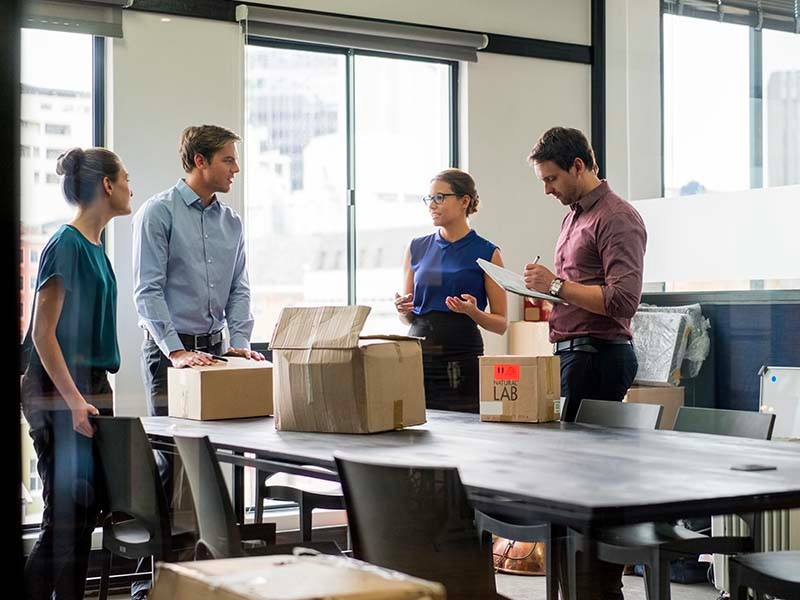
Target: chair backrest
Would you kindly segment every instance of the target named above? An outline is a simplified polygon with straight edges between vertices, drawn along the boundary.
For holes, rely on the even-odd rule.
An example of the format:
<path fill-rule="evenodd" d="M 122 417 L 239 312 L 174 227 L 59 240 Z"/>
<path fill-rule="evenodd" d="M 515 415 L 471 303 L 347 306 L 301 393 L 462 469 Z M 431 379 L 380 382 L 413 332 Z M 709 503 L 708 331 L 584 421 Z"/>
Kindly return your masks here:
<path fill-rule="evenodd" d="M 765 440 L 771 439 L 775 418 L 775 414 L 747 411 L 688 407 L 680 407 L 678 413 L 674 427 L 677 431 L 723 435 Z"/>
<path fill-rule="evenodd" d="M 443 584 L 450 598 L 493 598 L 496 592 L 490 544 L 482 545 L 473 521 L 474 512 L 455 468 L 432 468 L 378 465 L 352 461 L 337 456 L 336 461 L 345 499 L 354 557 L 384 567 Z"/>
<path fill-rule="evenodd" d="M 150 540 L 142 544 L 150 549 L 148 553 L 160 558 L 169 555 L 171 543 L 171 526 L 167 502 L 150 443 L 139 419 L 127 417 L 92 417 L 91 421 L 96 427 L 94 440 L 106 488 L 106 508 L 116 520 L 134 518 L 150 533 Z"/>
<path fill-rule="evenodd" d="M 582 399 L 574 422 L 579 423 L 612 427 L 642 429 L 654 429 L 658 427 L 663 410 L 663 406 L 657 405 L 600 400 Z"/>
<path fill-rule="evenodd" d="M 198 549 L 210 555 L 214 559 L 238 557 L 245 555 L 237 522 L 224 478 L 213 447 L 207 437 L 192 437 L 174 436 L 174 440 L 181 458 L 193 497 L 199 533 Z"/>

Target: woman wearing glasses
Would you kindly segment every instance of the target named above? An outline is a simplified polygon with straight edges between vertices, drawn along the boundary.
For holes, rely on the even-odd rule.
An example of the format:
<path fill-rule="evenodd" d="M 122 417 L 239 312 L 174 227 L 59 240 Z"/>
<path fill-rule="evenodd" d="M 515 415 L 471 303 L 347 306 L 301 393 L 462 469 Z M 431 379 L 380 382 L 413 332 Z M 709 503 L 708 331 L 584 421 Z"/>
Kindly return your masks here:
<path fill-rule="evenodd" d="M 505 292 L 481 270 L 476 261 L 479 257 L 499 265 L 503 264 L 499 248 L 470 229 L 468 218 L 477 211 L 479 199 L 473 178 L 466 172 L 456 169 L 446 169 L 432 179 L 429 194 L 423 198 L 437 232 L 412 240 L 405 254 L 403 295 L 395 294 L 395 305 L 401 320 L 411 325 L 409 334 L 426 338 L 422 343 L 426 404 L 428 408 L 469 412 L 479 412 L 479 379 L 478 358 L 483 352 L 483 342 L 478 326 L 500 335 L 507 329 L 507 302 Z"/>

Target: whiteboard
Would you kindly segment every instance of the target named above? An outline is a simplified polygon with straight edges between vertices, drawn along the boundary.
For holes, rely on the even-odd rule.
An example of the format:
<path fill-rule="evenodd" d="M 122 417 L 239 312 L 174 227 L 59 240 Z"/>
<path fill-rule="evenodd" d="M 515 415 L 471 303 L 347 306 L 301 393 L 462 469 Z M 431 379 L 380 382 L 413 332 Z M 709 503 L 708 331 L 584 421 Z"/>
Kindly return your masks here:
<path fill-rule="evenodd" d="M 776 415 L 772 438 L 800 438 L 800 367 L 782 367 L 768 366 L 761 369 L 760 397 L 760 412 L 774 413 Z"/>

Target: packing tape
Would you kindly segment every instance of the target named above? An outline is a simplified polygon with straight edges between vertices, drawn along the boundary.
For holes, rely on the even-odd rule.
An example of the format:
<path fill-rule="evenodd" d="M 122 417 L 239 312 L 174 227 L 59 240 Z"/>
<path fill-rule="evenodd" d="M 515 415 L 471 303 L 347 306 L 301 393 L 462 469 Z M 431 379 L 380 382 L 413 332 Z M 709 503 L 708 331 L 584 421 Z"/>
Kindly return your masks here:
<path fill-rule="evenodd" d="M 394 429 L 401 429 L 404 427 L 403 420 L 403 400 L 399 399 L 394 401 L 393 405 L 394 415 Z"/>
<path fill-rule="evenodd" d="M 303 351 L 303 367 L 304 377 L 303 377 L 306 390 L 306 404 L 310 405 L 314 403 L 314 398 L 312 382 L 310 361 L 312 350 L 313 349 L 309 348 Z"/>

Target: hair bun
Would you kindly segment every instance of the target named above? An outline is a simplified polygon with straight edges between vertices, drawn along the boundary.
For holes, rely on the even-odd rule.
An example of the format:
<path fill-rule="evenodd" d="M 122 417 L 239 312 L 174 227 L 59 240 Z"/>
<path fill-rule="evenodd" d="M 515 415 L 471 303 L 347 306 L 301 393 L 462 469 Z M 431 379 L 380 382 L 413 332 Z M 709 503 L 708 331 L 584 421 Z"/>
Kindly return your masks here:
<path fill-rule="evenodd" d="M 81 164 L 85 156 L 83 148 L 76 147 L 63 152 L 57 159 L 56 173 L 63 176 L 72 175 L 76 175 L 80 170 Z"/>

